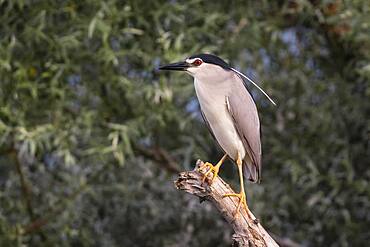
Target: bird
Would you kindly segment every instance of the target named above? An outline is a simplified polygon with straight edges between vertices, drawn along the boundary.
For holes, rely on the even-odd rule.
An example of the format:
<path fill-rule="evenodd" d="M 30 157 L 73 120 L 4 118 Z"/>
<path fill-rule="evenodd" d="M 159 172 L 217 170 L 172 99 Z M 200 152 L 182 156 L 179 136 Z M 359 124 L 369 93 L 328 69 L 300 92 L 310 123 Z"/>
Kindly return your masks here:
<path fill-rule="evenodd" d="M 204 53 L 191 56 L 182 61 L 161 66 L 158 70 L 181 71 L 185 72 L 194 78 L 194 87 L 199 103 L 202 116 L 210 132 L 221 148 L 224 154 L 216 165 L 206 162 L 205 165 L 208 169 L 203 178 L 203 182 L 212 173 L 211 185 L 218 174 L 221 166 L 227 157 L 231 158 L 236 164 L 238 169 L 240 184 L 240 193 L 224 194 L 223 197 L 237 197 L 239 200 L 235 214 L 237 215 L 242 205 L 248 209 L 245 193 L 243 175 L 253 183 L 259 183 L 261 179 L 261 170 L 262 166 L 261 161 L 262 152 L 261 147 L 261 141 L 260 122 L 257 108 L 254 100 L 251 94 L 246 87 L 246 80 L 250 82 L 255 86 L 276 106 L 275 102 L 251 79 L 231 66 L 218 56 L 211 54 Z"/>

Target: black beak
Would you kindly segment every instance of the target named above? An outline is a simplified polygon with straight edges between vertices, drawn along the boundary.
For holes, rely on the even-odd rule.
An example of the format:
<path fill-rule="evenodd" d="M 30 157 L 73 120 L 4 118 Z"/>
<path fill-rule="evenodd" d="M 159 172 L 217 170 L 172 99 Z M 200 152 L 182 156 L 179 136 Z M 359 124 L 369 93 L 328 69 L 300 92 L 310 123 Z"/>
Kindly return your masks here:
<path fill-rule="evenodd" d="M 184 62 L 176 62 L 178 63 L 174 63 L 166 65 L 159 67 L 159 70 L 171 70 L 180 71 L 184 71 L 189 67 L 191 66 L 188 63 Z"/>

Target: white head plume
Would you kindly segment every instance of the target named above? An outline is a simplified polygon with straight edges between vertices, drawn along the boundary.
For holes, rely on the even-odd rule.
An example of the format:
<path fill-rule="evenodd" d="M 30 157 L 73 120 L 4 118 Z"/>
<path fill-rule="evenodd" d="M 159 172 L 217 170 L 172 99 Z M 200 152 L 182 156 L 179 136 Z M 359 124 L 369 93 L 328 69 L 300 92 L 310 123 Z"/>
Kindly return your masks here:
<path fill-rule="evenodd" d="M 233 68 L 230 69 L 235 72 L 239 75 L 245 78 L 246 79 L 259 89 L 269 100 L 272 104 L 276 106 L 276 104 L 267 93 L 252 80 L 248 77 L 242 73 L 237 70 Z"/>

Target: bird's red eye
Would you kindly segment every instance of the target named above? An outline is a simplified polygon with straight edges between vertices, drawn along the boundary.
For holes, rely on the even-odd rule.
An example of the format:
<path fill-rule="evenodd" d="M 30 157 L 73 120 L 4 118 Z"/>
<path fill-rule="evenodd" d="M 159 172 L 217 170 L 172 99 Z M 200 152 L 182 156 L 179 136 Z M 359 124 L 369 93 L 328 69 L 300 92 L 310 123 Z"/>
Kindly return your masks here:
<path fill-rule="evenodd" d="M 198 59 L 196 59 L 192 64 L 196 66 L 200 66 L 202 64 L 202 60 Z"/>

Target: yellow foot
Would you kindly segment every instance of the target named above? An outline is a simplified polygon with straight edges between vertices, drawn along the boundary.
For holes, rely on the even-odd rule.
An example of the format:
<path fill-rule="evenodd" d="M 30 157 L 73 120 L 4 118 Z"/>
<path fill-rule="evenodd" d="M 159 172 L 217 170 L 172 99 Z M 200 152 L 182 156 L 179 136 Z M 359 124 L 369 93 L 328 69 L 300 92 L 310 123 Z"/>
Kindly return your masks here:
<path fill-rule="evenodd" d="M 240 211 L 242 203 L 244 207 L 244 208 L 248 214 L 248 208 L 246 200 L 246 196 L 243 190 L 241 193 L 237 194 L 238 193 L 226 194 L 222 196 L 225 197 L 237 197 L 239 198 L 239 202 L 235 213 L 234 214 L 235 219 L 238 215 Z"/>
<path fill-rule="evenodd" d="M 206 162 L 202 168 L 204 167 L 208 167 L 208 169 L 206 173 L 205 172 L 204 176 L 202 180 L 202 183 L 204 183 L 206 179 L 207 179 L 209 174 L 213 172 L 212 178 L 210 183 L 208 184 L 212 184 L 215 178 L 217 177 L 219 170 L 220 165 L 213 166 L 211 163 L 207 162 Z"/>

